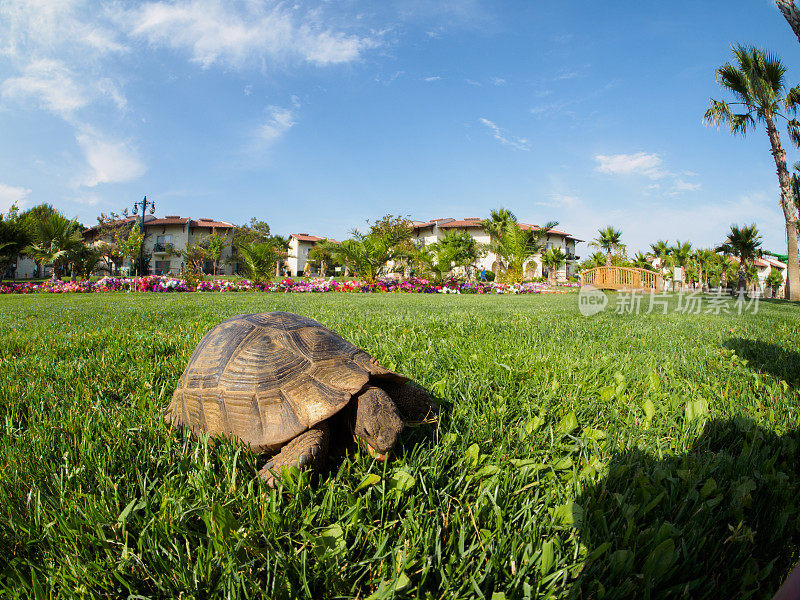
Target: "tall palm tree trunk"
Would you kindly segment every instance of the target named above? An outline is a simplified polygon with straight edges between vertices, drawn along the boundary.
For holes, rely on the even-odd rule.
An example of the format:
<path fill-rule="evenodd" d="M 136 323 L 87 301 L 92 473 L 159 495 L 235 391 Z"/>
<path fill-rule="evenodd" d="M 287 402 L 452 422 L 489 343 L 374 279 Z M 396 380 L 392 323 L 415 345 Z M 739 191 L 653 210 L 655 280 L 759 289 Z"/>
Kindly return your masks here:
<path fill-rule="evenodd" d="M 767 114 L 765 118 L 767 126 L 767 131 L 770 141 L 779 179 L 781 192 L 781 206 L 784 213 L 787 238 L 787 275 L 786 298 L 792 300 L 800 300 L 800 266 L 798 257 L 797 236 L 797 204 L 791 184 L 786 162 L 785 152 L 782 146 L 778 132 L 771 115 Z"/>
<path fill-rule="evenodd" d="M 746 292 L 747 288 L 747 270 L 744 261 L 740 259 L 740 266 L 738 272 L 738 292 Z"/>
<path fill-rule="evenodd" d="M 784 16 L 786 20 L 797 37 L 800 41 L 800 11 L 794 4 L 793 0 L 776 0 L 776 4 Z"/>
<path fill-rule="evenodd" d="M 606 254 L 606 266 L 608 266 L 608 267 L 612 266 L 612 254 L 610 250 L 608 250 Z"/>

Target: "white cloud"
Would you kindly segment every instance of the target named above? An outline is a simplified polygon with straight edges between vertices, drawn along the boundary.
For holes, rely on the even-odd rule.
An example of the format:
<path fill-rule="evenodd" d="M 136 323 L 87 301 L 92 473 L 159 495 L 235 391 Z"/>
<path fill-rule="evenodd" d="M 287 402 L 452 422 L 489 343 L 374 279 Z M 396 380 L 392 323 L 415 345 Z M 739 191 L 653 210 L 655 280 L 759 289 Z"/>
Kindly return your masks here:
<path fill-rule="evenodd" d="M 269 120 L 259 128 L 259 137 L 263 142 L 272 143 L 276 141 L 281 137 L 296 124 L 295 120 L 296 116 L 292 110 L 278 106 L 271 106 L 267 109 L 270 115 Z"/>
<path fill-rule="evenodd" d="M 234 4 L 215 0 L 186 0 L 177 3 L 152 2 L 126 14 L 126 20 L 131 23 L 131 34 L 147 39 L 151 44 L 189 50 L 193 60 L 206 68 L 216 63 L 239 66 L 254 60 L 266 61 L 297 59 L 320 65 L 349 62 L 357 59 L 363 50 L 379 45 L 376 40 L 323 28 L 317 21 L 313 12 L 297 17 L 298 12 L 281 3 L 245 3 L 245 10 L 237 10 Z"/>
<path fill-rule="evenodd" d="M 481 84 L 477 81 L 468 78 L 464 80 L 467 84 L 474 86 L 481 86 Z"/>
<path fill-rule="evenodd" d="M 0 47 L 0 53 L 13 58 L 27 59 L 33 56 L 51 54 L 56 51 L 86 60 L 99 54 L 126 51 L 126 46 L 117 40 L 117 35 L 108 19 L 108 11 L 81 0 L 35 0 L 15 1 L 0 3 L 0 20 L 4 33 Z"/>
<path fill-rule="evenodd" d="M 517 138 L 509 136 L 498 126 L 494 122 L 482 117 L 479 120 L 491 130 L 493 137 L 503 144 L 519 150 L 528 151 L 531 149 L 530 148 L 528 140 L 524 138 Z"/>
<path fill-rule="evenodd" d="M 89 167 L 89 173 L 78 183 L 83 186 L 92 187 L 102 183 L 115 183 L 131 181 L 141 176 L 145 171 L 145 167 L 139 158 L 137 152 L 130 146 L 130 142 L 126 140 L 116 140 L 98 133 L 89 127 L 84 127 L 82 131 L 76 136 L 76 140 L 83 150 Z"/>
<path fill-rule="evenodd" d="M 432 82 L 440 80 L 442 78 L 439 76 L 432 76 L 424 78 L 424 81 L 428 82 Z"/>
<path fill-rule="evenodd" d="M 668 170 L 664 166 L 661 156 L 655 153 L 640 152 L 635 154 L 595 155 L 595 160 L 598 164 L 596 168 L 598 172 L 614 175 L 625 176 L 637 176 L 649 178 L 653 182 L 643 187 L 646 192 L 662 190 L 668 195 L 674 196 L 684 192 L 694 192 L 702 190 L 702 185 L 697 182 L 687 181 L 684 177 L 695 177 L 696 173 L 689 171 L 684 171 L 682 176 Z"/>
<path fill-rule="evenodd" d="M 674 191 L 678 192 L 683 191 L 698 191 L 702 189 L 702 184 L 696 183 L 688 182 L 680 178 L 676 178 L 673 184 Z"/>
<path fill-rule="evenodd" d="M 115 81 L 109 78 L 103 78 L 97 81 L 97 90 L 111 99 L 120 111 L 125 111 L 127 108 L 127 99 L 124 95 Z"/>
<path fill-rule="evenodd" d="M 662 167 L 662 159 L 658 154 L 642 152 L 634 154 L 596 155 L 595 160 L 600 164 L 595 168 L 600 172 L 615 175 L 642 175 L 654 179 L 659 179 L 665 176 L 666 174 Z"/>
<path fill-rule="evenodd" d="M 581 74 L 576 71 L 563 71 L 557 75 L 553 77 L 553 81 L 559 81 L 572 79 L 577 77 Z"/>
<path fill-rule="evenodd" d="M 31 190 L 23 187 L 14 187 L 0 182 L 0 212 L 5 212 L 15 203 L 21 208 L 24 206 L 26 198 L 31 192 Z"/>
<path fill-rule="evenodd" d="M 76 83 L 74 76 L 70 69 L 58 60 L 41 59 L 32 62 L 27 65 L 20 76 L 7 78 L 3 83 L 1 89 L 3 98 L 21 101 L 32 99 L 36 100 L 40 107 L 66 118 L 70 117 L 73 112 L 87 105 L 89 101 L 87 95 L 80 85 Z"/>
<path fill-rule="evenodd" d="M 502 86 L 506 84 L 506 80 L 503 78 L 497 77 L 493 77 L 492 80 L 493 85 L 498 86 Z"/>

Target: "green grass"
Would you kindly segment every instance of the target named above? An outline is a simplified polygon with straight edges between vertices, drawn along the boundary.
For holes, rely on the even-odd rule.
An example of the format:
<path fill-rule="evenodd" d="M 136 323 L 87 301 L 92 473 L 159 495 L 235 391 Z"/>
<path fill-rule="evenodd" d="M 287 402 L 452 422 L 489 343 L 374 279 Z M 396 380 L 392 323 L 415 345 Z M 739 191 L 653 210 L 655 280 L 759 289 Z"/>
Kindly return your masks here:
<path fill-rule="evenodd" d="M 800 321 L 797 306 L 762 301 L 758 315 L 579 316 L 576 295 L 522 297 L 324 294 L 121 294 L 0 296 L 0 593 L 10 597 L 489 598 L 767 598 L 800 557 Z M 354 448 L 315 480 L 300 474 L 279 494 L 253 477 L 264 460 L 225 441 L 213 445 L 166 427 L 160 416 L 197 341 L 213 325 L 232 315 L 279 309 L 312 316 L 432 391 L 444 406 L 438 424 L 408 428 L 392 462 L 381 464 Z"/>

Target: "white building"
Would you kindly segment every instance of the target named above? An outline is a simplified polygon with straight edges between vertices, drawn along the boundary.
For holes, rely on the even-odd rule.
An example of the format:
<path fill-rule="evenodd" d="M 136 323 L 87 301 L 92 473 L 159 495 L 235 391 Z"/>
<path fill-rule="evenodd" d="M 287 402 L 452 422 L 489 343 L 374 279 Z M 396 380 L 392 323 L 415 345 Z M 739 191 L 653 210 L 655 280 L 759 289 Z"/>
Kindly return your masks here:
<path fill-rule="evenodd" d="M 480 244 L 487 246 L 492 242 L 491 236 L 484 228 L 482 224 L 483 219 L 477 218 L 466 218 L 462 220 L 458 220 L 451 218 L 441 218 L 428 221 L 412 221 L 413 230 L 412 238 L 418 245 L 423 246 L 432 244 L 441 240 L 448 231 L 465 231 L 470 235 Z M 556 275 L 556 280 L 564 280 L 575 275 L 579 258 L 575 253 L 576 244 L 583 241 L 565 232 L 553 228 L 545 236 L 544 240 L 545 244 L 544 249 L 557 248 L 561 249 L 567 257 L 566 261 L 559 269 Z M 527 263 L 525 276 L 529 278 L 546 276 L 546 271 L 541 262 L 541 256 L 537 254 Z M 486 269 L 497 273 L 500 268 L 497 257 L 493 252 L 488 252 L 474 264 L 478 270 Z M 539 231 L 543 228 L 533 224 L 517 223 L 523 229 Z"/>
<path fill-rule="evenodd" d="M 314 264 L 314 262 L 309 263 L 308 256 L 309 251 L 318 243 L 324 241 L 329 241 L 333 243 L 340 243 L 333 239 L 310 235 L 307 233 L 298 233 L 290 235 L 288 255 L 286 262 L 288 269 L 288 276 L 302 276 L 306 275 L 315 276 L 324 276 L 319 270 L 319 265 Z"/>
<path fill-rule="evenodd" d="M 185 251 L 188 246 L 201 240 L 214 232 L 227 238 L 216 271 L 218 275 L 236 274 L 236 265 L 229 262 L 235 253 L 232 243 L 233 224 L 208 218 L 193 219 L 181 217 L 177 215 L 169 215 L 162 218 L 146 215 L 143 228 L 145 236 L 143 244 L 145 252 L 151 255 L 148 269 L 151 274 L 179 276 L 184 265 L 184 259 L 177 253 Z M 93 244 L 101 242 L 114 243 L 114 240 L 101 236 L 102 229 L 97 225 L 86 230 L 83 235 L 87 242 Z M 141 223 L 141 218 L 133 216 L 119 222 Z M 204 272 L 209 273 L 213 272 L 213 265 L 209 260 L 204 266 Z M 126 258 L 122 266 L 123 271 L 129 269 L 129 262 Z"/>

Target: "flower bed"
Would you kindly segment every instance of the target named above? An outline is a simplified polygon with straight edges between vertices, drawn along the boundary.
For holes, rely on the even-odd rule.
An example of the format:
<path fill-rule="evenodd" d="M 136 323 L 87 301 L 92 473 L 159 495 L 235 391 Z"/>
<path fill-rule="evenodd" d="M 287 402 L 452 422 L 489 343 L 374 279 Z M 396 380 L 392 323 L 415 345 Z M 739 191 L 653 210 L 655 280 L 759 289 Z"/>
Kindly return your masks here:
<path fill-rule="evenodd" d="M 229 292 L 248 291 L 302 293 L 344 292 L 359 293 L 444 293 L 467 294 L 517 294 L 564 293 L 564 289 L 559 289 L 546 282 L 532 282 L 520 284 L 507 284 L 473 281 L 449 281 L 443 285 L 433 285 L 429 280 L 418 278 L 401 279 L 395 278 L 384 278 L 373 284 L 360 280 L 338 281 L 320 278 L 297 281 L 288 278 L 278 282 L 253 283 L 247 280 L 220 280 L 201 281 L 194 289 L 187 285 L 182 279 L 153 275 L 139 278 L 105 277 L 95 282 L 84 280 L 65 282 L 58 280 L 52 280 L 41 283 L 0 283 L 0 294 L 59 293 L 81 293 L 134 291 L 159 293 L 182 292 Z M 578 287 L 580 284 L 563 284 L 558 287 Z"/>

